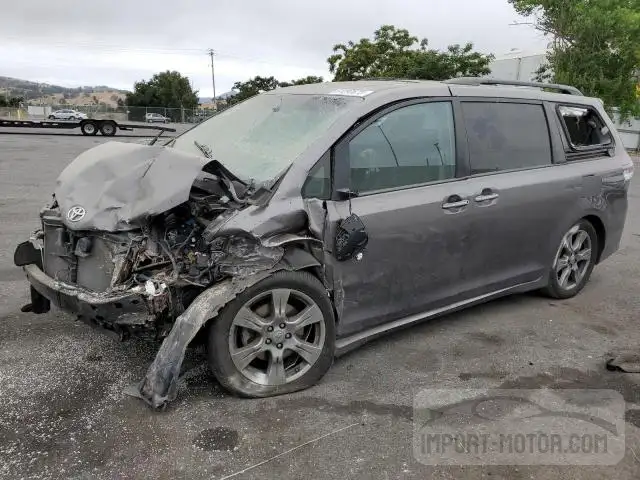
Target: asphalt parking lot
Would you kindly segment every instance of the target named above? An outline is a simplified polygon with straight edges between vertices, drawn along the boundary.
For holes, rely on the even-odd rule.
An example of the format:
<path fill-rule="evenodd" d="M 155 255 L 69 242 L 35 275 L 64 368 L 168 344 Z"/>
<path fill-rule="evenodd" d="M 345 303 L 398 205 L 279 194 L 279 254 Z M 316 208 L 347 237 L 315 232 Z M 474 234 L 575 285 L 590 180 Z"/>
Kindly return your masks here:
<path fill-rule="evenodd" d="M 184 382 L 177 400 L 164 412 L 152 412 L 140 401 L 122 394 L 124 389 L 140 379 L 154 356 L 156 346 L 139 340 L 120 343 L 57 311 L 38 316 L 19 312 L 28 299 L 26 282 L 12 261 L 14 247 L 36 227 L 38 211 L 50 197 L 58 173 L 76 154 L 109 139 L 77 136 L 0 134 L 0 478 L 232 478 L 236 479 L 293 478 L 421 479 L 432 478 L 551 479 L 631 479 L 640 478 L 640 375 L 606 372 L 603 357 L 613 349 L 640 347 L 640 179 L 632 184 L 627 225 L 620 251 L 595 270 L 591 281 L 579 297 L 566 301 L 552 301 L 533 294 L 514 296 L 442 318 L 375 341 L 338 360 L 321 383 L 309 390 L 277 398 L 254 400 L 239 399 L 226 394 L 207 374 L 202 350 L 190 350 L 184 369 Z M 604 388 L 619 391 L 627 403 L 626 456 L 614 466 L 424 466 L 413 459 L 412 405 L 415 393 L 426 388 L 499 388 Z M 122 141 L 143 141 L 124 137 Z"/>

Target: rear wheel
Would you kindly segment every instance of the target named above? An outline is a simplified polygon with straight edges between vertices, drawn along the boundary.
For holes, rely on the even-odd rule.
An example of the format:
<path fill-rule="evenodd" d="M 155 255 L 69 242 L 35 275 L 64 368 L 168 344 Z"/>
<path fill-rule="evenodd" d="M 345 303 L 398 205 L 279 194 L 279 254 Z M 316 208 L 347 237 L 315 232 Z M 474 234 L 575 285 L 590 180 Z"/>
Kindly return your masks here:
<path fill-rule="evenodd" d="M 597 234 L 591 223 L 583 219 L 574 225 L 566 232 L 561 241 L 553 261 L 548 286 L 542 291 L 549 296 L 560 299 L 570 298 L 578 294 L 584 287 L 588 281 L 595 265 L 599 246 Z"/>
<path fill-rule="evenodd" d="M 50 115 L 49 114 L 48 119 L 53 120 L 56 118 L 54 115 Z"/>
<path fill-rule="evenodd" d="M 248 397 L 264 397 L 293 392 L 314 385 L 326 372 L 332 363 L 335 347 L 335 325 L 332 307 L 323 285 L 313 276 L 305 272 L 279 272 L 248 289 L 227 305 L 213 322 L 209 332 L 209 361 L 211 370 L 223 387 L 235 394 Z"/>
<path fill-rule="evenodd" d="M 104 121 L 100 126 L 100 133 L 104 136 L 114 136 L 116 133 L 116 126 L 115 122 L 109 121 Z"/>

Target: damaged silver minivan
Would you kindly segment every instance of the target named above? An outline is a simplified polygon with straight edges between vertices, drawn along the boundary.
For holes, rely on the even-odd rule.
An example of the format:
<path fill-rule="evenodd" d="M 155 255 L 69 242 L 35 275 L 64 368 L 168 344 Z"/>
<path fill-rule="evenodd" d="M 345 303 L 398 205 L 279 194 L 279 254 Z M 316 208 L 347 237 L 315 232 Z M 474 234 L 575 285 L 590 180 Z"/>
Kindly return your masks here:
<path fill-rule="evenodd" d="M 147 334 L 163 342 L 136 394 L 156 408 L 175 398 L 178 377 L 186 348 L 198 334 L 206 336 L 211 371 L 226 389 L 241 396 L 260 397 L 292 392 L 315 384 L 329 368 L 335 356 L 386 332 L 507 294 L 539 289 L 556 298 L 571 298 L 583 288 L 595 265 L 617 250 L 625 221 L 632 163 L 599 100 L 585 97 L 572 87 L 544 85 L 561 93 L 542 92 L 539 85 L 476 79 L 457 79 L 446 82 L 404 81 L 370 81 L 319 84 L 285 88 L 258 95 L 207 120 L 162 146 L 109 142 L 82 153 L 59 175 L 51 203 L 40 212 L 41 227 L 15 251 L 15 264 L 24 268 L 31 287 L 31 302 L 22 309 L 43 314 L 53 305 L 124 337 Z"/>

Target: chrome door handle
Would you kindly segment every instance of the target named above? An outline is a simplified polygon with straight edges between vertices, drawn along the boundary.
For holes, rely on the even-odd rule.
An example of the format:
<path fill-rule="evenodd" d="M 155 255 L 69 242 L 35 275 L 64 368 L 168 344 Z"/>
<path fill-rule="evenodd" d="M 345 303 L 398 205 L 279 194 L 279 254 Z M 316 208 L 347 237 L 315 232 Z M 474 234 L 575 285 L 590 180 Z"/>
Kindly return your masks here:
<path fill-rule="evenodd" d="M 445 203 L 442 206 L 443 209 L 451 209 L 460 208 L 468 205 L 469 204 L 469 200 L 466 199 L 462 200 L 453 202 Z"/>
<path fill-rule="evenodd" d="M 490 194 L 482 194 L 475 197 L 474 200 L 477 202 L 483 202 L 493 200 L 498 198 L 500 194 L 494 193 Z"/>

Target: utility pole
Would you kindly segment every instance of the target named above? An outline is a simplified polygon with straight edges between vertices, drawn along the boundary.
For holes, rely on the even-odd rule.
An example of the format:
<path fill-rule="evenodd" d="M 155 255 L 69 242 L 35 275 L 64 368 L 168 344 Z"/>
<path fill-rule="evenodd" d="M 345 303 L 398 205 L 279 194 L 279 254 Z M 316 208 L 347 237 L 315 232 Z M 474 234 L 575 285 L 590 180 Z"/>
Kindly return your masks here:
<path fill-rule="evenodd" d="M 215 53 L 213 49 L 209 49 L 208 52 L 210 56 L 211 62 L 212 83 L 213 89 L 213 98 L 212 102 L 214 106 L 214 109 L 217 110 L 216 95 L 215 78 L 214 61 L 214 57 Z"/>

